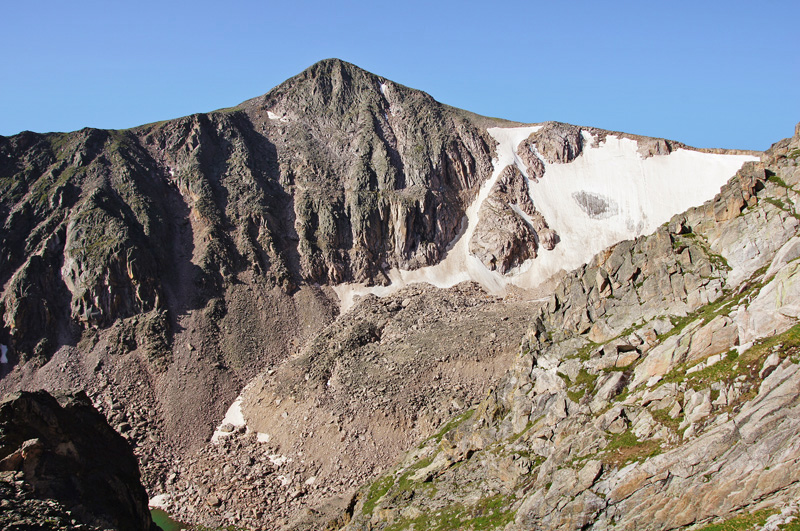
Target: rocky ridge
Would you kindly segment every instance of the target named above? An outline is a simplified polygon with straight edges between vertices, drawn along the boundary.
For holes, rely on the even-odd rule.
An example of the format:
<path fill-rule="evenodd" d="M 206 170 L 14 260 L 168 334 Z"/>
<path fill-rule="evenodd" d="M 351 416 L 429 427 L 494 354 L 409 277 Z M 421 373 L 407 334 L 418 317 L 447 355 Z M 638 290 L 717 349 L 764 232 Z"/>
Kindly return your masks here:
<path fill-rule="evenodd" d="M 732 518 L 738 513 L 763 511 L 762 524 L 772 513 L 771 530 L 792 520 L 798 497 L 800 448 L 795 441 L 800 375 L 796 274 L 798 214 L 795 209 L 800 181 L 800 126 L 796 136 L 772 146 L 760 163 L 747 164 L 713 201 L 678 216 L 651 236 L 617 244 L 565 278 L 531 326 L 512 370 L 482 403 L 456 417 L 437 434 L 358 494 L 345 529 L 479 529 L 672 529 Z"/>
<path fill-rule="evenodd" d="M 427 95 L 384 79 L 335 59 L 319 63 L 260 97 L 230 109 L 119 131 L 84 130 L 66 134 L 25 133 L 0 140 L 0 280 L 3 284 L 0 341 L 7 349 L 0 390 L 85 388 L 100 409 L 137 444 L 137 452 L 148 461 L 144 479 L 151 488 L 162 482 L 170 456 L 207 439 L 227 405 L 260 369 L 284 359 L 337 314 L 338 298 L 326 285 L 349 281 L 386 284 L 385 270 L 394 267 L 414 268 L 436 262 L 459 229 L 465 208 L 491 170 L 492 145 L 484 127 L 493 121 L 439 104 Z"/>

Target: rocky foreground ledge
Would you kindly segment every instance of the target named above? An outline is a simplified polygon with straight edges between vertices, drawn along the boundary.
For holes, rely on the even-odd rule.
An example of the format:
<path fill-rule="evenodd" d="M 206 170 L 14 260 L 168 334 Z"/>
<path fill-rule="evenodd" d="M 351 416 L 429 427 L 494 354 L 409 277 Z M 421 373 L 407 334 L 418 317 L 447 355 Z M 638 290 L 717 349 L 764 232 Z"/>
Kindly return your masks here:
<path fill-rule="evenodd" d="M 155 531 L 147 505 L 146 491 L 140 482 L 138 464 L 127 441 L 110 427 L 103 416 L 94 409 L 85 393 L 63 394 L 55 397 L 44 391 L 15 393 L 6 396 L 0 403 L 0 528 L 7 530 L 30 530 L 34 529 L 75 530 L 113 529 L 121 531 Z"/>

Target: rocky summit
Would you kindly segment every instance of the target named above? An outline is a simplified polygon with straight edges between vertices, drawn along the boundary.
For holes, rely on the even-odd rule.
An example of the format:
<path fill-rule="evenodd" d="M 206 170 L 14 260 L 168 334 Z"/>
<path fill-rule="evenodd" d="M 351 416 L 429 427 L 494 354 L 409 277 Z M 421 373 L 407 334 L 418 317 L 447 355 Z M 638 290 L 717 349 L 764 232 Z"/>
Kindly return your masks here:
<path fill-rule="evenodd" d="M 792 529 L 798 509 L 798 402 L 800 395 L 800 293 L 795 284 L 799 254 L 800 132 L 762 152 L 691 148 L 679 142 L 554 122 L 525 124 L 487 118 L 440 104 L 427 95 L 338 60 L 325 60 L 260 96 L 231 108 L 119 131 L 92 130 L 0 137 L 0 312 L 0 392 L 14 394 L 2 403 L 3 501 L 23 527 L 51 519 L 64 529 L 148 529 L 144 498 L 188 526 L 219 528 L 391 530 L 408 529 L 699 529 L 724 523 L 734 529 Z M 131 515 L 116 517 L 60 494 L 59 480 L 87 477 L 86 494 Z M 60 401 L 81 414 L 72 419 L 43 390 L 80 390 Z M 93 462 L 82 447 L 105 449 Z M 125 460 L 131 446 L 142 470 Z"/>

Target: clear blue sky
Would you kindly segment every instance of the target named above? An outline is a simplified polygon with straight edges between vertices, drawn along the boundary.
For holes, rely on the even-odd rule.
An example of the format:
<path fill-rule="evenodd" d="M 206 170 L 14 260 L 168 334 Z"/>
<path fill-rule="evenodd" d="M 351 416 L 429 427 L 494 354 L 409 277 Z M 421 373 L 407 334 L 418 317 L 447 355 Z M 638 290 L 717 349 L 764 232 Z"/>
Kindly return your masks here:
<path fill-rule="evenodd" d="M 526 122 L 553 120 L 679 140 L 695 146 L 761 149 L 790 134 L 800 118 L 800 1 L 751 2 L 695 0 L 691 2 L 505 1 L 380 2 L 344 1 L 133 1 L 129 2 L 40 0 L 35 2 L 5 2 L 0 10 L 0 135 L 12 135 L 22 131 L 69 131 L 84 127 L 121 128 L 234 105 L 261 94 L 319 60 L 335 56 L 400 83 L 426 91 L 441 102 L 482 114 Z"/>

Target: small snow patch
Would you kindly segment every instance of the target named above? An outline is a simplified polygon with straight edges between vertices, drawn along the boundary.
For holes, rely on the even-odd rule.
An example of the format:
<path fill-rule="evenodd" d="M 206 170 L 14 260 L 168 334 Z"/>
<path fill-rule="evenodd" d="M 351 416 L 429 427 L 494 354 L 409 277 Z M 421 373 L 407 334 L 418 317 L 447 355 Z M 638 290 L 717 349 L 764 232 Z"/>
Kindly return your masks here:
<path fill-rule="evenodd" d="M 289 457 L 278 454 L 273 454 L 267 456 L 274 467 L 279 467 L 285 464 L 290 461 Z"/>
<path fill-rule="evenodd" d="M 218 443 L 221 438 L 229 436 L 236 431 L 236 428 L 247 427 L 241 408 L 241 405 L 243 394 L 238 396 L 236 400 L 232 404 L 227 411 L 225 416 L 213 434 L 211 440 L 212 443 Z"/>
<path fill-rule="evenodd" d="M 8 364 L 9 362 L 7 356 L 7 346 L 5 345 L 0 345 L 0 363 L 4 364 Z"/>
<path fill-rule="evenodd" d="M 269 119 L 274 120 L 279 120 L 280 118 L 280 117 L 271 111 L 267 111 L 268 117 Z"/>
<path fill-rule="evenodd" d="M 153 497 L 149 500 L 148 504 L 150 508 L 156 508 L 166 510 L 170 499 L 170 496 L 167 494 L 161 494 Z"/>
<path fill-rule="evenodd" d="M 271 436 L 267 433 L 259 432 L 257 434 L 257 441 L 260 443 L 265 443 L 269 442 Z"/>
<path fill-rule="evenodd" d="M 381 83 L 380 88 L 382 95 L 386 96 L 387 84 L 383 83 Z"/>

